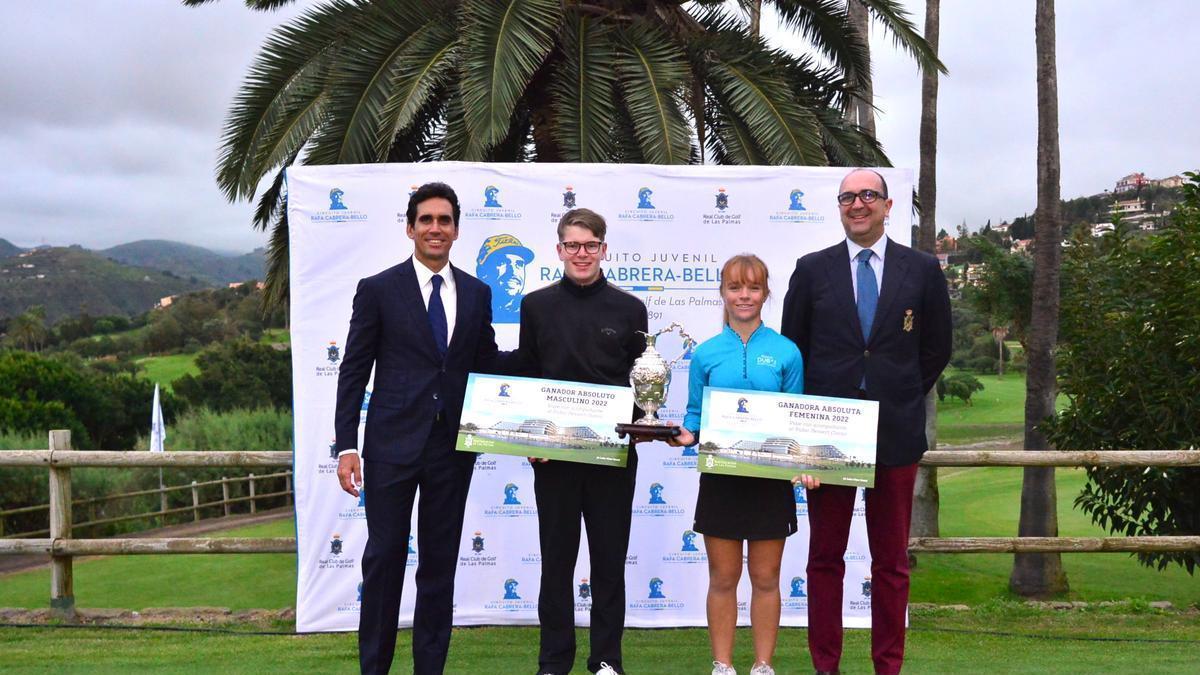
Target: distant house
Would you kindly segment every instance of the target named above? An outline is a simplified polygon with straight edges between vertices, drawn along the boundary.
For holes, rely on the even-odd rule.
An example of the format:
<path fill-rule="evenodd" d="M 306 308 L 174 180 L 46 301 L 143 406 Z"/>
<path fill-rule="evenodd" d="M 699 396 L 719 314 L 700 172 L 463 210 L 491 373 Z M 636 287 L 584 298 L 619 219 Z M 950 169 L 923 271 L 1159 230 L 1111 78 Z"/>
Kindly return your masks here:
<path fill-rule="evenodd" d="M 1106 233 L 1113 232 L 1115 228 L 1112 223 L 1098 223 L 1092 225 L 1092 237 L 1098 237 Z"/>
<path fill-rule="evenodd" d="M 166 296 L 162 298 L 156 303 L 155 308 L 164 308 L 170 306 L 174 300 L 178 296 L 174 295 Z"/>
<path fill-rule="evenodd" d="M 1150 181 L 1152 185 L 1164 188 L 1179 188 L 1187 181 L 1182 175 L 1175 175 L 1166 178 Z"/>
<path fill-rule="evenodd" d="M 1119 193 L 1138 190 L 1149 183 L 1146 179 L 1144 173 L 1139 172 L 1130 174 L 1117 181 L 1114 192 Z"/>
<path fill-rule="evenodd" d="M 1013 241 L 1011 251 L 1015 253 L 1026 253 L 1030 251 L 1033 240 L 1032 238 L 1028 239 L 1019 239 Z"/>

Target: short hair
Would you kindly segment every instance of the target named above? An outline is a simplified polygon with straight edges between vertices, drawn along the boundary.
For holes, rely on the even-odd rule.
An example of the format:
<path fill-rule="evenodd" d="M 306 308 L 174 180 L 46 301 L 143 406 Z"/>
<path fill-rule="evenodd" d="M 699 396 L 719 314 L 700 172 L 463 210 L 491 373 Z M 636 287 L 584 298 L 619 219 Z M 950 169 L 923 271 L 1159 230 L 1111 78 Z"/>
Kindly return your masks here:
<path fill-rule="evenodd" d="M 575 226 L 582 227 L 588 230 L 601 241 L 605 240 L 607 228 L 605 219 L 597 213 L 587 208 L 577 208 L 568 211 L 561 217 L 557 226 L 557 236 L 561 241 L 567 226 Z"/>
<path fill-rule="evenodd" d="M 866 171 L 875 174 L 880 180 L 883 198 L 885 199 L 889 198 L 889 189 L 886 180 L 881 173 L 873 169 L 861 167 L 859 168 L 855 168 L 850 171 L 843 177 L 842 182 L 851 174 L 860 171 Z"/>
<path fill-rule="evenodd" d="M 442 182 L 431 182 L 422 185 L 410 195 L 406 213 L 407 225 L 410 227 L 414 226 L 416 219 L 417 206 L 428 199 L 437 198 L 444 198 L 451 203 L 455 228 L 458 227 L 461 212 L 459 202 L 455 191 L 448 185 Z"/>
<path fill-rule="evenodd" d="M 768 280 L 769 276 L 767 265 L 757 256 L 749 253 L 742 253 L 729 258 L 722 267 L 720 287 L 722 293 L 728 281 L 738 281 L 744 283 L 756 283 L 762 285 L 764 292 L 764 300 L 769 297 L 770 293 Z M 729 319 L 727 310 L 723 310 L 724 318 L 724 323 L 728 324 Z"/>

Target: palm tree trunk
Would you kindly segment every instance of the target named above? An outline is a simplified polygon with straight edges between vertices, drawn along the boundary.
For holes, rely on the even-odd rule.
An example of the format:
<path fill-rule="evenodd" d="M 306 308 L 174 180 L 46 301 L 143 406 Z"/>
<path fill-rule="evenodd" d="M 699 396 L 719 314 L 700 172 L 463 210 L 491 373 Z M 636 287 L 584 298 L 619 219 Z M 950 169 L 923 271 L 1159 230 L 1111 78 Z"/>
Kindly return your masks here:
<path fill-rule="evenodd" d="M 922 101 L 919 144 L 920 156 L 918 199 L 921 204 L 918 249 L 931 254 L 935 253 L 936 221 L 935 215 L 936 199 L 936 167 L 938 70 L 926 67 L 922 72 Z M 936 467 L 920 466 L 918 470 L 914 487 L 911 535 L 921 537 L 939 537 L 939 519 L 940 501 Z M 940 0 L 927 0 L 926 7 L 924 37 L 936 54 L 938 49 Z M 937 401 L 935 388 L 928 393 L 925 400 L 926 420 L 925 432 L 929 450 L 937 449 Z M 910 564 L 916 565 L 915 555 L 910 554 Z"/>
<path fill-rule="evenodd" d="M 1057 100 L 1055 14 L 1054 0 L 1037 0 L 1035 26 L 1037 64 L 1038 149 L 1037 170 L 1037 209 L 1035 213 L 1033 303 L 1027 356 L 1028 366 L 1025 412 L 1025 450 L 1049 450 L 1049 442 L 1037 426 L 1053 414 L 1057 390 L 1054 355 L 1059 323 L 1059 276 L 1061 259 L 1060 186 L 1060 155 Z M 1024 469 L 1018 536 L 1058 536 L 1054 467 L 1034 467 Z M 1041 597 L 1067 592 L 1068 584 L 1059 553 L 1015 554 L 1009 588 L 1016 594 L 1028 597 Z"/>
<path fill-rule="evenodd" d="M 873 91 L 872 76 L 865 72 L 861 88 L 862 98 L 848 98 L 845 114 L 845 119 L 852 124 L 856 124 L 862 127 L 872 138 L 876 138 L 876 129 L 873 104 Z M 857 0 L 849 0 L 847 9 L 850 26 L 858 33 L 862 41 L 867 63 L 870 63 L 869 38 L 869 15 L 866 6 Z"/>

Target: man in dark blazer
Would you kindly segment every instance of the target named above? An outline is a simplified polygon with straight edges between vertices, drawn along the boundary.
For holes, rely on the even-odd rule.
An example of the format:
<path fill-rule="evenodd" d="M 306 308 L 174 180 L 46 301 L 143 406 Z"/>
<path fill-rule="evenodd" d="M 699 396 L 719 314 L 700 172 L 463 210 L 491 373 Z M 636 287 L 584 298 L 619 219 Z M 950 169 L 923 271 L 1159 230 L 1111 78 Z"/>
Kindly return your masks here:
<path fill-rule="evenodd" d="M 884 234 L 884 223 L 892 205 L 884 178 L 873 170 L 857 169 L 844 176 L 837 199 L 847 240 L 799 259 L 783 304 L 782 334 L 796 342 L 805 360 L 805 394 L 879 401 L 875 487 L 866 490 L 866 519 L 871 556 L 872 656 L 876 673 L 899 673 L 902 664 L 909 583 L 907 547 L 916 464 L 927 449 L 924 399 L 949 360 L 951 349 L 950 303 L 945 278 L 935 257 L 892 242 Z M 817 673 L 838 671 L 842 648 L 842 602 L 845 553 L 857 488 L 831 485 L 808 490 L 810 537 L 808 568 L 809 646 Z M 806 477 L 806 484 L 818 487 L 820 483 Z"/>
<path fill-rule="evenodd" d="M 485 284 L 449 264 L 449 252 L 458 235 L 460 208 L 455 192 L 443 183 L 428 183 L 411 194 L 406 215 L 408 237 L 414 241 L 414 253 L 407 261 L 359 281 L 338 382 L 335 421 L 339 463 L 337 473 L 342 489 L 355 496 L 364 491 L 369 536 L 362 562 L 363 580 L 359 635 L 360 665 L 363 673 L 387 673 L 393 658 L 415 493 L 421 488 L 417 534 L 420 561 L 416 578 L 416 602 L 412 638 L 414 674 L 443 673 L 450 638 L 455 571 L 465 505 L 476 455 L 453 450 L 469 371 L 491 371 L 498 356 L 491 320 L 491 292 Z M 357 433 L 361 406 L 373 366 L 375 373 L 362 450 L 365 475 L 359 458 Z"/>

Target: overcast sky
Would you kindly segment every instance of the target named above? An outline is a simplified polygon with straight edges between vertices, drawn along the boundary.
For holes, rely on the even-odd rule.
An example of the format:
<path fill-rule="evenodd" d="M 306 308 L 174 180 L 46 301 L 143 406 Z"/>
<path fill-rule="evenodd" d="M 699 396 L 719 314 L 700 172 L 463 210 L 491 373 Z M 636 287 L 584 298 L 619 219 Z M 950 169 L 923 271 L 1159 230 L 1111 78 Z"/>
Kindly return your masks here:
<path fill-rule="evenodd" d="M 229 251 L 246 251 L 266 243 L 266 236 L 250 228 L 251 204 L 227 204 L 212 179 L 225 112 L 260 44 L 273 27 L 299 13 L 295 8 L 269 13 L 251 12 L 236 0 L 190 9 L 170 0 L 49 1 L 12 3 L 0 36 L 0 236 L 22 246 L 80 244 L 94 249 L 146 238 L 171 239 Z M 1136 4 L 1118 0 L 1058 0 L 1058 69 L 1064 198 L 1097 193 L 1134 170 L 1156 179 L 1200 167 L 1200 89 L 1193 62 L 1198 3 L 1188 0 Z M 973 228 L 1033 211 L 1035 203 L 1036 104 L 1033 0 L 982 3 L 950 0 L 942 3 L 941 54 L 951 73 L 940 82 L 937 222 L 948 231 L 965 219 Z M 895 165 L 917 169 L 920 84 L 917 68 L 876 28 L 872 37 L 879 138 Z M 904 2 L 922 28 L 924 2 Z"/>

